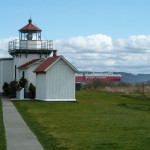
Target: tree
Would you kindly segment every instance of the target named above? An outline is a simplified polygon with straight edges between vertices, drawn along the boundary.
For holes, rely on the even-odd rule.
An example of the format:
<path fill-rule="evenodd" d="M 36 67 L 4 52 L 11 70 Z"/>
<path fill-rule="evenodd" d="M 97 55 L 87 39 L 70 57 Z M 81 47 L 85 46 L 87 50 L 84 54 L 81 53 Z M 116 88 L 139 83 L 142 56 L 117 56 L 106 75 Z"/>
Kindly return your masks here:
<path fill-rule="evenodd" d="M 14 80 L 15 81 L 11 81 L 9 85 L 9 90 L 12 98 L 15 98 L 16 96 L 16 91 L 18 90 L 19 86 L 18 82 Z"/>
<path fill-rule="evenodd" d="M 31 94 L 31 98 L 33 98 L 34 100 L 36 93 L 36 87 L 31 83 L 30 82 L 29 89 L 29 90 Z"/>
<path fill-rule="evenodd" d="M 27 82 L 27 80 L 26 79 L 22 77 L 19 81 L 19 85 L 21 88 L 25 88 L 25 86 Z"/>
<path fill-rule="evenodd" d="M 4 87 L 2 87 L 5 95 L 9 95 L 10 91 L 9 93 L 9 84 L 6 82 L 5 81 L 3 86 Z"/>

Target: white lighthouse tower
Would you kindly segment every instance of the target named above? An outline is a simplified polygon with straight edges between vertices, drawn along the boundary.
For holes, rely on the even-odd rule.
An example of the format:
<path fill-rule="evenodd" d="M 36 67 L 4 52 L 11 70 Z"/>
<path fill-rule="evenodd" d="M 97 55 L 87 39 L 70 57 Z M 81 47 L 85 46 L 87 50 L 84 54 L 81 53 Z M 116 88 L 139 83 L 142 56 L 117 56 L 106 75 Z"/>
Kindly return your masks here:
<path fill-rule="evenodd" d="M 18 67 L 34 59 L 46 58 L 49 57 L 49 56 L 53 50 L 53 41 L 51 40 L 42 40 L 41 37 L 41 32 L 42 30 L 36 26 L 32 24 L 32 20 L 30 19 L 28 20 L 28 24 L 19 30 L 19 39 L 9 42 L 9 54 L 13 56 L 13 58 L 14 66 L 13 64 L 14 70 L 13 76 L 15 80 L 19 80 L 18 71 Z"/>

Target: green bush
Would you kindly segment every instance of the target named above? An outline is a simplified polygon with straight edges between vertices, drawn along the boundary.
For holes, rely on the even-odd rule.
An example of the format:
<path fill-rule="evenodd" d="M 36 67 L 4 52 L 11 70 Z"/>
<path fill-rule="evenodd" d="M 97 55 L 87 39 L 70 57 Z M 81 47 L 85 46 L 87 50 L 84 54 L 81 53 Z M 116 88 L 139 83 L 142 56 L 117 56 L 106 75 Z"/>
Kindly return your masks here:
<path fill-rule="evenodd" d="M 26 79 L 22 77 L 19 81 L 19 86 L 23 88 L 25 88 L 25 86 L 27 82 L 27 80 Z"/>
<path fill-rule="evenodd" d="M 33 98 L 34 100 L 36 93 L 36 87 L 31 83 L 30 82 L 29 89 L 29 90 L 31 94 L 31 98 Z"/>
<path fill-rule="evenodd" d="M 3 86 L 4 87 L 2 87 L 5 95 L 9 95 L 10 94 L 9 89 L 9 84 L 6 82 L 5 81 Z"/>
<path fill-rule="evenodd" d="M 82 87 L 81 83 L 76 83 L 75 85 L 76 91 L 80 91 L 81 89 L 81 85 Z"/>
<path fill-rule="evenodd" d="M 14 98 L 16 97 L 16 91 L 18 90 L 19 86 L 18 82 L 14 80 L 15 81 L 11 81 L 9 85 L 9 89 L 10 95 L 13 99 Z"/>
<path fill-rule="evenodd" d="M 25 85 L 27 81 L 26 79 L 22 77 L 19 81 L 19 83 L 16 81 L 15 80 L 10 82 L 9 84 L 6 82 L 4 82 L 4 84 L 2 88 L 3 88 L 4 94 L 8 96 L 9 94 L 12 98 L 16 97 L 16 91 L 20 88 L 25 88 Z"/>

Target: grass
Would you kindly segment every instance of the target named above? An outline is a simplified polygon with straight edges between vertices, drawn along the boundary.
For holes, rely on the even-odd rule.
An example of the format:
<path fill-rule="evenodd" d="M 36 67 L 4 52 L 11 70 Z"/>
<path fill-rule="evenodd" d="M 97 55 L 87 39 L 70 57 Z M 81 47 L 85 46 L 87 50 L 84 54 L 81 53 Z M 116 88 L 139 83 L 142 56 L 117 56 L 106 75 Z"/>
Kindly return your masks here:
<path fill-rule="evenodd" d="M 43 146 L 45 150 L 108 150 L 149 150 L 150 148 L 150 99 L 142 96 L 133 96 L 107 92 L 93 90 L 77 92 L 77 102 L 52 102 L 30 101 L 18 101 L 14 102 L 15 105 L 32 130 L 36 135 Z"/>
<path fill-rule="evenodd" d="M 6 150 L 6 145 L 5 132 L 4 128 L 3 119 L 2 107 L 1 98 L 0 99 L 0 150 Z"/>

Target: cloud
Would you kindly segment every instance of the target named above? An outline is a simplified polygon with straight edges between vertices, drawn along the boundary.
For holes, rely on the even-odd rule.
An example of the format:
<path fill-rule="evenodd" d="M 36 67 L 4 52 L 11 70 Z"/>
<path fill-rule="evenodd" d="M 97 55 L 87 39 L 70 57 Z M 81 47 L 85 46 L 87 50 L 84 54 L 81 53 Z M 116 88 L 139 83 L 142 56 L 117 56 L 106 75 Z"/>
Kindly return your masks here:
<path fill-rule="evenodd" d="M 8 52 L 8 43 L 13 40 L 18 38 L 19 37 L 15 37 L 11 36 L 13 37 L 4 38 L 0 38 L 0 58 L 7 57 L 11 57 Z"/>
<path fill-rule="evenodd" d="M 58 50 L 58 53 L 63 55 L 80 70 L 99 71 L 125 71 L 135 73 L 150 73 L 150 70 L 148 70 L 148 66 L 150 66 L 150 55 L 149 57 L 150 49 L 150 35 L 142 35 L 130 36 L 129 38 L 125 39 L 121 39 L 113 40 L 110 36 L 101 34 L 94 34 L 96 35 L 83 36 L 71 37 L 73 38 L 58 40 L 54 41 L 54 48 Z"/>
<path fill-rule="evenodd" d="M 72 52 L 77 53 L 81 53 L 86 52 L 91 53 L 107 51 L 111 51 L 112 49 L 112 44 L 113 46 L 112 40 L 110 36 L 99 34 L 95 34 L 97 35 L 82 36 L 74 37 L 69 39 L 63 40 L 56 40 L 55 43 L 56 48 L 58 48 L 58 49 L 63 47 L 64 51 L 63 49 L 64 52 L 68 52 L 69 49 Z"/>
<path fill-rule="evenodd" d="M 81 36 L 73 37 L 66 39 L 59 39 L 54 41 L 54 49 L 57 49 L 59 55 L 64 55 L 64 57 L 72 63 L 78 70 L 85 71 L 118 71 L 136 73 L 150 73 L 150 35 L 139 35 L 131 36 L 125 39 L 120 38 L 120 39 L 113 40 L 110 36 L 102 34 L 94 34 L 96 35 Z M 10 38 L 0 39 L 0 57 L 11 57 L 8 53 L 8 42 L 17 38 L 18 37 L 8 37 Z"/>
<path fill-rule="evenodd" d="M 138 35 L 136 36 L 131 36 L 127 39 L 119 39 L 115 41 L 114 40 L 114 45 L 116 48 L 116 49 L 121 51 L 124 52 L 124 51 L 130 53 L 140 53 L 140 52 L 142 53 L 147 52 L 145 53 L 150 52 L 150 35 Z"/>
<path fill-rule="evenodd" d="M 139 49 L 146 50 L 150 50 L 150 36 L 140 35 L 136 36 L 130 36 L 128 42 L 128 44 L 130 48 Z"/>

